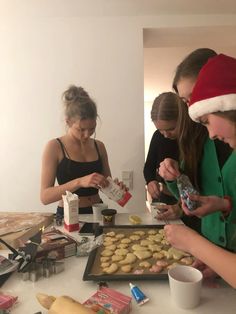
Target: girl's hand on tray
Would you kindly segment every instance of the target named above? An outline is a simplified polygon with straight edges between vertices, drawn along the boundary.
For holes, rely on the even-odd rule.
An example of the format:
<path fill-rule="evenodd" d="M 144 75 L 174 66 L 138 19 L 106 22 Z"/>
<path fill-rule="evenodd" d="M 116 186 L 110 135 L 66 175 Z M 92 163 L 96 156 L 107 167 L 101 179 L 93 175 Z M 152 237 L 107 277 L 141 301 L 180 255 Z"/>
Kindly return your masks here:
<path fill-rule="evenodd" d="M 164 229 L 166 238 L 169 243 L 176 248 L 184 251 L 187 252 L 191 253 L 191 249 L 194 245 L 195 241 L 195 236 L 199 235 L 193 230 L 189 228 L 184 225 L 165 225 Z"/>

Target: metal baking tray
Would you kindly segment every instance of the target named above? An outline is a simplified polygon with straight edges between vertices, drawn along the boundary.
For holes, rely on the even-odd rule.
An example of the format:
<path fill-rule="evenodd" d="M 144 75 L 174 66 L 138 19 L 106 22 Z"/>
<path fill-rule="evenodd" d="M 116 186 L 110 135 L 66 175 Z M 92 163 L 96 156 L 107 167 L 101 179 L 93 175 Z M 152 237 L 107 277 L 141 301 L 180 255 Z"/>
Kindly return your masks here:
<path fill-rule="evenodd" d="M 165 270 L 160 273 L 152 273 L 146 270 L 141 274 L 118 272 L 111 274 L 106 274 L 101 271 L 100 262 L 100 253 L 104 248 L 99 247 L 92 251 L 89 256 L 85 270 L 83 276 L 83 280 L 86 281 L 92 280 L 95 281 L 119 281 L 144 280 L 148 280 L 167 279 L 168 277 L 167 270 Z M 123 233 L 128 234 L 140 230 L 147 231 L 147 229 L 163 229 L 163 225 L 116 225 L 112 227 L 104 226 L 99 226 L 96 231 L 95 236 L 99 235 L 103 233 L 107 233 L 111 231 L 115 231 L 117 233 Z M 140 259 L 137 263 L 141 262 Z M 135 244 L 135 240 L 134 242 L 131 244 Z"/>

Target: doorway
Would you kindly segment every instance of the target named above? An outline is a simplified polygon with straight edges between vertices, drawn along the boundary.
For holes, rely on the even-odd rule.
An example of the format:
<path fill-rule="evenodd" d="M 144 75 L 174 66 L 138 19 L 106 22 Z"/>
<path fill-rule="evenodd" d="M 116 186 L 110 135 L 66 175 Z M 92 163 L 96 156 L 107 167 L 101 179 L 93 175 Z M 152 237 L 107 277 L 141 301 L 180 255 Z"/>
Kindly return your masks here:
<path fill-rule="evenodd" d="M 211 26 L 207 27 L 190 27 L 168 28 L 149 28 L 143 29 L 144 69 L 144 108 L 145 160 L 146 158 L 150 141 L 155 128 L 152 122 L 151 123 L 150 113 L 153 101 L 161 92 L 172 91 L 172 79 L 173 79 L 176 67 L 188 53 L 196 49 L 205 47 L 214 49 L 219 53 L 227 54 L 236 57 L 236 42 L 235 38 L 236 30 L 236 26 Z"/>

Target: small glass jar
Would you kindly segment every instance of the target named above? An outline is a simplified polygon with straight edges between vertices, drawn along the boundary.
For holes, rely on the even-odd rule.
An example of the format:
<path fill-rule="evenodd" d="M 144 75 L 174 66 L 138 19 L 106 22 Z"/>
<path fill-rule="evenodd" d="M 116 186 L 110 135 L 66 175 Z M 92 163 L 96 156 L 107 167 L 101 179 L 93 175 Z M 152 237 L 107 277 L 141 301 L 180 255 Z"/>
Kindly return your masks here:
<path fill-rule="evenodd" d="M 106 226 L 111 226 L 115 225 L 115 216 L 117 212 L 115 209 L 105 209 L 101 211 L 101 212 L 103 219 L 103 225 Z"/>

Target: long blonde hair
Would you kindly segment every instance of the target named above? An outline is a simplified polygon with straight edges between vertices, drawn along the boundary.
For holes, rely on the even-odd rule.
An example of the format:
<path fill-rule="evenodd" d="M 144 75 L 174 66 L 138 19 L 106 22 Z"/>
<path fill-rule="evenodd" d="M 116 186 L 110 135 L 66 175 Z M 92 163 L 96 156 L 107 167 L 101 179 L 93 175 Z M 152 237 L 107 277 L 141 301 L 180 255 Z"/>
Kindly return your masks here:
<path fill-rule="evenodd" d="M 166 92 L 159 95 L 154 101 L 151 112 L 151 117 L 152 121 L 162 120 L 171 121 L 169 120 L 176 121 L 177 140 L 179 148 L 180 154 L 180 159 L 183 163 L 184 167 L 184 171 L 189 177 L 194 186 L 199 189 L 198 178 L 198 169 L 199 163 L 201 159 L 204 143 L 208 135 L 207 129 L 202 125 L 191 120 L 188 114 L 188 108 L 184 101 L 176 94 L 172 92 Z"/>
<path fill-rule="evenodd" d="M 179 104 L 179 115 L 177 128 L 179 148 L 180 150 L 180 155 L 184 163 L 185 172 L 189 177 L 194 186 L 199 189 L 199 180 L 198 176 L 199 172 L 198 170 L 199 166 L 202 156 L 204 144 L 208 137 L 208 133 L 207 128 L 199 123 L 194 122 L 189 116 L 188 109 L 187 105 L 182 103 L 183 104 Z"/>

